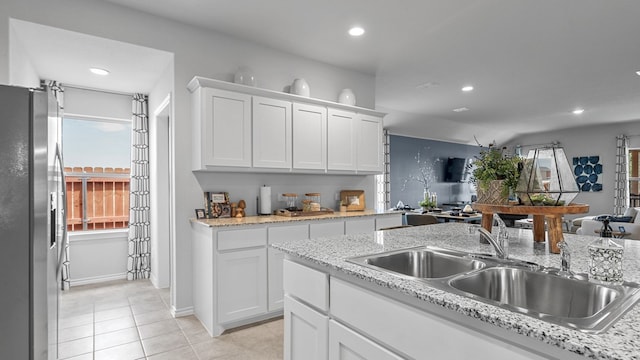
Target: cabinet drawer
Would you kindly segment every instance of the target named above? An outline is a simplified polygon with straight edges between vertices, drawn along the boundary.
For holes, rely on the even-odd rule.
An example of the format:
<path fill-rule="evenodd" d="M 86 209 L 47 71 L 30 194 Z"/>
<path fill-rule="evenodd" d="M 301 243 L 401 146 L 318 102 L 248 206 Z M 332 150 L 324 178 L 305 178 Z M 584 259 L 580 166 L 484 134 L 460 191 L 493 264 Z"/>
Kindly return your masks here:
<path fill-rule="evenodd" d="M 255 229 L 218 231 L 218 250 L 220 251 L 238 249 L 262 246 L 266 246 L 267 240 L 265 228 L 259 228 Z"/>
<path fill-rule="evenodd" d="M 345 234 L 345 228 L 344 221 L 340 220 L 341 221 L 325 222 L 314 222 L 310 224 L 310 237 L 311 239 L 319 237 L 323 237 L 343 235 Z"/>
<path fill-rule="evenodd" d="M 284 287 L 285 293 L 295 297 L 323 311 L 327 311 L 329 307 L 329 286 L 328 275 L 319 271 L 310 268 L 284 259 Z"/>
<path fill-rule="evenodd" d="M 376 217 L 376 230 L 379 230 L 384 228 L 400 226 L 402 225 L 402 217 L 401 213 L 396 215 L 390 215 L 380 216 Z"/>
<path fill-rule="evenodd" d="M 368 218 L 360 219 L 350 219 L 345 221 L 345 233 L 348 235 L 362 233 L 372 233 L 375 229 L 375 220 L 372 216 Z"/>
<path fill-rule="evenodd" d="M 284 241 L 309 239 L 309 227 L 308 223 L 303 225 L 280 226 L 274 227 L 270 227 L 268 230 L 268 243 L 271 244 L 280 242 Z"/>

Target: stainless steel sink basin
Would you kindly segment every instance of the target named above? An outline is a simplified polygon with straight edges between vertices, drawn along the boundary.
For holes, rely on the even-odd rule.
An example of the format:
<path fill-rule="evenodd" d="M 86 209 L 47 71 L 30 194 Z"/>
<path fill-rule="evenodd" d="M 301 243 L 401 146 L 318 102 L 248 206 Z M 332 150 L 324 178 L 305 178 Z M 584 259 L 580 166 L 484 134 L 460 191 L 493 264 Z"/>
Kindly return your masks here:
<path fill-rule="evenodd" d="M 640 297 L 640 292 L 637 286 L 624 285 L 602 285 L 566 277 L 558 274 L 511 267 L 491 267 L 477 272 L 455 277 L 449 281 L 449 285 L 466 296 L 557 324 L 587 332 L 600 332 L 606 330 L 618 318 L 631 308 Z"/>
<path fill-rule="evenodd" d="M 545 321 L 589 333 L 599 333 L 605 331 L 640 299 L 640 285 L 626 282 L 621 285 L 604 285 L 588 282 L 586 275 L 577 275 L 569 277 L 559 273 L 558 269 L 541 267 L 536 264 L 515 259 L 499 259 L 490 256 L 430 247 L 420 247 L 393 251 L 350 258 L 347 261 L 394 275 L 423 282 L 441 290 L 480 301 Z"/>
<path fill-rule="evenodd" d="M 422 248 L 406 249 L 393 252 L 363 256 L 347 260 L 361 265 L 384 270 L 412 277 L 425 279 L 438 278 L 443 278 L 449 276 L 483 268 L 485 264 L 484 262 L 468 257 L 466 253 L 449 250 L 420 247 Z"/>
<path fill-rule="evenodd" d="M 498 267 L 456 278 L 450 281 L 450 286 L 483 299 L 525 309 L 532 312 L 562 317 L 573 317 L 580 318 L 592 316 L 599 312 L 616 299 L 621 296 L 621 292 L 613 288 L 603 286 L 585 281 L 580 281 L 558 276 L 516 268 Z"/>

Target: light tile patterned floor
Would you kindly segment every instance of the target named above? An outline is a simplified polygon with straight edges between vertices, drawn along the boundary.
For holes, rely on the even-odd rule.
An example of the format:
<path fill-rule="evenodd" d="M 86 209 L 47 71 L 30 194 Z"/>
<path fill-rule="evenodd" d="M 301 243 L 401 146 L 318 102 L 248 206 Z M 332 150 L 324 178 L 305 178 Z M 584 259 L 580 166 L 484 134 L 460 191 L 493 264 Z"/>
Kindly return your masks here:
<path fill-rule="evenodd" d="M 212 339 L 194 316 L 174 318 L 169 313 L 169 293 L 167 289 L 157 290 L 147 280 L 129 281 L 124 280 L 92 285 L 73 287 L 62 295 L 60 306 L 59 358 L 67 360 L 136 360 L 140 359 L 157 360 L 206 360 L 215 359 L 270 360 L 283 359 L 283 322 L 281 318 L 254 326 L 241 328 L 227 332 L 221 336 Z"/>

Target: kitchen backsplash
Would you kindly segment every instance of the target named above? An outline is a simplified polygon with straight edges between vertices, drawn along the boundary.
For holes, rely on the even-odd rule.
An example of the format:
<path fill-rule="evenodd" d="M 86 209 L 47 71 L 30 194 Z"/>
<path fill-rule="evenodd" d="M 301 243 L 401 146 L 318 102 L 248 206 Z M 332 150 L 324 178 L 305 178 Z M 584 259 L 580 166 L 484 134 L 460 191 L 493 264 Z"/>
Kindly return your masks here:
<path fill-rule="evenodd" d="M 321 206 L 338 210 L 339 201 L 335 196 L 342 190 L 365 190 L 366 207 L 372 210 L 375 206 L 375 176 L 353 175 L 299 174 L 282 174 L 207 172 L 193 172 L 203 191 L 220 192 L 229 192 L 230 202 L 236 202 L 243 198 L 247 204 L 246 212 L 249 217 L 257 214 L 257 204 L 256 200 L 259 194 L 259 188 L 264 185 L 271 186 L 271 209 L 275 210 L 286 206 L 284 202 L 278 201 L 278 195 L 284 193 L 298 193 L 298 202 L 304 199 L 304 194 L 314 192 L 321 194 Z"/>

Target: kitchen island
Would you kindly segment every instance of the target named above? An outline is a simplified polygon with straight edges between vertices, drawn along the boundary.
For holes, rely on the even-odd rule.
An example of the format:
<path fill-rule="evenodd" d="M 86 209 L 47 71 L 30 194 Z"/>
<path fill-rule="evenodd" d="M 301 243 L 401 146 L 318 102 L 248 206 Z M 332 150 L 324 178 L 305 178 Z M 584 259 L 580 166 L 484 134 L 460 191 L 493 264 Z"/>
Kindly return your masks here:
<path fill-rule="evenodd" d="M 296 242 L 284 242 L 271 246 L 286 253 L 285 268 L 285 358 L 301 358 L 305 348 L 312 347 L 316 359 L 338 359 L 347 353 L 357 353 L 366 358 L 396 359 L 417 358 L 566 359 L 640 359 L 640 308 L 636 305 L 603 334 L 588 334 L 434 288 L 423 282 L 378 271 L 345 261 L 346 258 L 399 249 L 426 245 L 475 253 L 493 253 L 492 245 L 479 244 L 477 233 L 470 235 L 466 224 L 446 223 L 442 224 Z M 509 229 L 509 247 L 510 257 L 533 262 L 546 267 L 560 267 L 560 255 L 549 253 L 545 243 L 534 243 L 532 231 L 524 229 Z M 625 281 L 640 282 L 640 241 L 616 240 L 625 245 L 623 266 Z M 571 248 L 573 272 L 588 272 L 587 245 L 597 238 L 565 234 L 565 240 Z"/>

